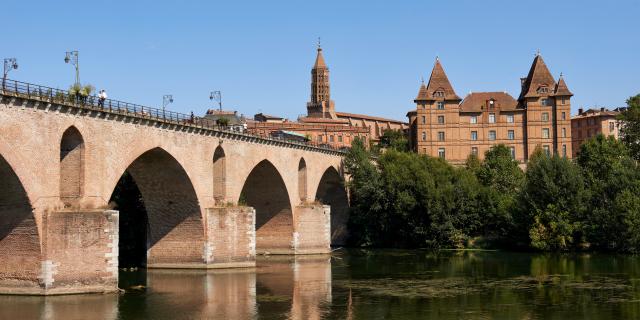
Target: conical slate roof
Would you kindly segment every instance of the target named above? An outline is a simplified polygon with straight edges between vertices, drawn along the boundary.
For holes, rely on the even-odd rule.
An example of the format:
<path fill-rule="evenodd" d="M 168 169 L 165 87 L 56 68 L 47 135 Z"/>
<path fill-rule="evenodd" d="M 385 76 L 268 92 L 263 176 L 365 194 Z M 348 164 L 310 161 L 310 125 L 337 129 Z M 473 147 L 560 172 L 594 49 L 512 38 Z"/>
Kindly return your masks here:
<path fill-rule="evenodd" d="M 523 84 L 521 94 L 520 92 L 519 100 L 530 97 L 538 97 L 544 95 L 549 95 L 551 89 L 555 87 L 555 81 L 549 70 L 544 62 L 541 55 L 537 54 L 535 58 L 528 74 Z M 538 91 L 542 87 L 547 87 L 549 91 L 546 94 Z"/>
<path fill-rule="evenodd" d="M 434 93 L 439 92 L 444 92 L 444 100 L 461 100 L 459 96 L 455 92 L 441 64 L 439 59 L 436 59 L 434 66 L 432 70 L 430 78 L 425 90 L 422 88 L 424 84 L 421 87 L 418 96 L 415 100 L 435 100 L 436 96 Z"/>
<path fill-rule="evenodd" d="M 572 92 L 570 92 L 566 84 L 562 75 L 561 75 L 557 84 L 554 91 L 554 95 L 557 96 L 573 96 Z"/>
<path fill-rule="evenodd" d="M 317 51 L 318 51 L 316 59 L 314 66 L 314 69 L 321 68 L 325 68 L 327 67 L 324 60 L 322 53 L 322 49 L 318 47 Z"/>

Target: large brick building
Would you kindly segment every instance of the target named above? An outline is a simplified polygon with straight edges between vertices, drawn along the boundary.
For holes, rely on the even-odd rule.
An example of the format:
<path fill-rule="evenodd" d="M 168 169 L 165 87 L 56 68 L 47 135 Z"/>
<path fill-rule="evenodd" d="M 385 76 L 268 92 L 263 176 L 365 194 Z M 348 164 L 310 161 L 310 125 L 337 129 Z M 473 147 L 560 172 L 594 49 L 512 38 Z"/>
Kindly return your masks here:
<path fill-rule="evenodd" d="M 248 128 L 252 133 L 267 135 L 279 130 L 292 131 L 307 136 L 311 141 L 321 144 L 326 144 L 338 147 L 348 147 L 355 138 L 363 139 L 367 143 L 371 141 L 376 142 L 385 131 L 390 130 L 404 131 L 408 129 L 408 124 L 401 121 L 366 115 L 341 112 L 336 112 L 334 102 L 331 98 L 329 76 L 329 70 L 323 57 L 322 48 L 318 46 L 316 59 L 311 72 L 311 91 L 310 100 L 307 104 L 307 115 L 299 117 L 297 122 L 287 121 L 272 121 L 263 115 L 256 115 L 253 122 L 248 122 Z"/>
<path fill-rule="evenodd" d="M 582 143 L 588 139 L 600 133 L 606 136 L 612 136 L 618 139 L 619 135 L 620 124 L 617 118 L 621 110 L 617 108 L 613 110 L 607 110 L 606 108 L 594 109 L 589 109 L 585 111 L 580 107 L 578 115 L 571 117 L 572 135 L 572 153 L 573 157 L 576 157 Z"/>
<path fill-rule="evenodd" d="M 413 149 L 419 153 L 441 157 L 452 163 L 461 164 L 473 153 L 482 158 L 485 151 L 495 144 L 506 144 L 511 150 L 512 156 L 520 162 L 524 164 L 538 145 L 549 153 L 556 153 L 568 157 L 572 155 L 570 116 L 570 99 L 572 95 L 562 77 L 556 82 L 539 53 L 533 61 L 527 77 L 521 79 L 521 92 L 517 100 L 505 92 L 473 92 L 462 99 L 457 95 L 446 74 L 439 59 L 436 59 L 428 84 L 422 84 L 415 99 L 416 109 L 407 114 L 410 124 L 410 139 Z"/>

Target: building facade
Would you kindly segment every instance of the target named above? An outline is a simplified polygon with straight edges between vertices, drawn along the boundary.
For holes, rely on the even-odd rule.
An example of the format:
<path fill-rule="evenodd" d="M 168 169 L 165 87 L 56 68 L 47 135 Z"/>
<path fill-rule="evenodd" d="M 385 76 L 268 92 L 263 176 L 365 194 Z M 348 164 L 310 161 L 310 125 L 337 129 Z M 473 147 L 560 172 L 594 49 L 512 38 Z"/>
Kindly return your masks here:
<path fill-rule="evenodd" d="M 476 154 L 481 160 L 488 149 L 497 144 L 504 144 L 510 148 L 512 156 L 521 163 L 525 163 L 538 145 L 548 153 L 571 157 L 572 153 L 571 137 L 570 100 L 573 94 L 569 90 L 562 76 L 556 82 L 539 53 L 533 61 L 527 77 L 521 79 L 521 91 L 517 100 L 506 92 L 473 92 L 462 99 L 457 95 L 446 74 L 439 59 L 436 60 L 427 84 L 422 84 L 415 100 L 416 108 L 407 114 L 410 125 L 410 139 L 413 149 L 419 153 L 442 158 L 454 164 L 463 164 L 470 154 Z"/>
<path fill-rule="evenodd" d="M 315 143 L 331 145 L 337 147 L 349 147 L 356 138 L 362 139 L 367 146 L 370 142 L 377 142 L 385 130 L 396 130 L 404 132 L 408 130 L 408 123 L 400 121 L 373 116 L 341 112 L 336 112 L 334 102 L 331 98 L 329 71 L 323 56 L 322 48 L 318 46 L 316 59 L 311 72 L 311 91 L 310 100 L 307 104 L 307 115 L 299 117 L 295 122 L 286 120 L 278 121 L 271 121 L 273 116 L 256 115 L 253 121 L 248 122 L 249 131 L 257 134 L 270 135 L 273 131 L 285 130 L 302 134 Z"/>
<path fill-rule="evenodd" d="M 620 124 L 617 118 L 621 110 L 617 108 L 613 110 L 609 110 L 605 108 L 595 109 L 589 109 L 585 111 L 580 107 L 578 115 L 571 117 L 572 145 L 573 157 L 576 157 L 583 142 L 598 134 L 602 134 L 606 136 L 612 136 L 618 139 L 619 137 Z"/>

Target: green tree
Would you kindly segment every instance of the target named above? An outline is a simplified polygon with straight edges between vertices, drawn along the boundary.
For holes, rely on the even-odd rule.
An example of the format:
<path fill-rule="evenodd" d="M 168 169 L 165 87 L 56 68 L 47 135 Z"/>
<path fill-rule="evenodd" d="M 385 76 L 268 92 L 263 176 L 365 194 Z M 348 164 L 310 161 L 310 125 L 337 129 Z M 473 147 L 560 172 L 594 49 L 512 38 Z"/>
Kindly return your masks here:
<path fill-rule="evenodd" d="M 409 151 L 409 145 L 408 140 L 406 136 L 402 131 L 394 130 L 385 130 L 383 134 L 380 138 L 379 147 L 387 149 L 393 149 L 397 151 L 401 151 L 405 152 Z"/>
<path fill-rule="evenodd" d="M 520 168 L 518 162 L 512 158 L 509 148 L 506 145 L 500 144 L 492 147 L 485 154 L 485 158 L 478 172 L 478 177 L 482 184 L 494 188 L 500 192 L 511 194 L 517 193 L 520 189 L 524 180 L 524 176 L 523 172 Z"/>
<path fill-rule="evenodd" d="M 618 119 L 622 121 L 622 123 L 620 130 L 622 140 L 629 150 L 633 158 L 640 161 L 640 94 L 636 95 L 626 100 L 627 105 L 627 109 L 620 114 Z"/>
<path fill-rule="evenodd" d="M 541 149 L 537 149 L 529 161 L 526 176 L 526 182 L 520 197 L 520 206 L 518 224 L 520 231 L 528 235 L 534 248 L 549 250 L 565 250 L 577 244 L 583 240 L 582 231 L 580 223 L 585 209 L 585 201 L 588 195 L 585 191 L 584 184 L 580 169 L 567 158 L 556 155 L 549 157 Z"/>

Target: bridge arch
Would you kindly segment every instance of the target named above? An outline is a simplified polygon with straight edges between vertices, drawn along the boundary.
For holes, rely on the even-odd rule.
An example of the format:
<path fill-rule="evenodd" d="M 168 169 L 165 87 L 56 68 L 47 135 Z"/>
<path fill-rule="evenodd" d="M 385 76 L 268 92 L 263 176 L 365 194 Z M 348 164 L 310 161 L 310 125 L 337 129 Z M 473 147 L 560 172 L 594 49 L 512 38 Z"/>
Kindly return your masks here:
<path fill-rule="evenodd" d="M 245 180 L 238 203 L 250 206 L 254 208 L 256 212 L 256 253 L 263 253 L 268 252 L 273 253 L 291 253 L 293 249 L 293 215 L 291 202 L 287 188 L 281 174 L 271 162 L 267 160 L 263 160 L 254 167 Z"/>
<path fill-rule="evenodd" d="M 226 197 L 226 158 L 224 150 L 222 146 L 218 146 L 215 150 L 213 158 L 213 195 L 214 199 L 217 204 L 221 204 L 225 201 Z"/>
<path fill-rule="evenodd" d="M 299 162 L 298 169 L 298 192 L 300 199 L 301 202 L 305 202 L 308 198 L 307 193 L 307 168 L 306 161 L 302 157 Z"/>
<path fill-rule="evenodd" d="M 120 241 L 121 257 L 127 257 L 127 250 L 132 249 L 142 255 L 146 250 L 146 264 L 156 267 L 203 263 L 203 253 L 205 241 L 205 234 L 200 205 L 192 181 L 181 164 L 170 154 L 159 146 L 143 153 L 130 163 L 122 175 L 111 196 L 110 202 L 120 211 Z M 130 199 L 131 194 L 139 194 L 139 199 Z M 144 264 L 144 259 L 138 260 Z"/>
<path fill-rule="evenodd" d="M 60 198 L 66 206 L 70 206 L 76 204 L 83 195 L 84 190 L 85 152 L 85 145 L 83 136 L 75 126 L 71 126 L 63 132 L 60 142 Z"/>
<path fill-rule="evenodd" d="M 2 284 L 3 287 L 11 286 L 30 287 L 37 287 L 40 273 L 41 250 L 39 233 L 31 202 L 21 181 L 11 165 L 0 154 L 0 202 L 0 284 L 5 279 L 11 279 L 11 283 Z"/>
<path fill-rule="evenodd" d="M 346 244 L 347 236 L 347 225 L 349 217 L 348 214 L 349 206 L 347 193 L 343 178 L 335 168 L 332 166 L 325 170 L 321 178 L 316 191 L 315 200 L 331 206 L 331 245 L 342 245 Z"/>

